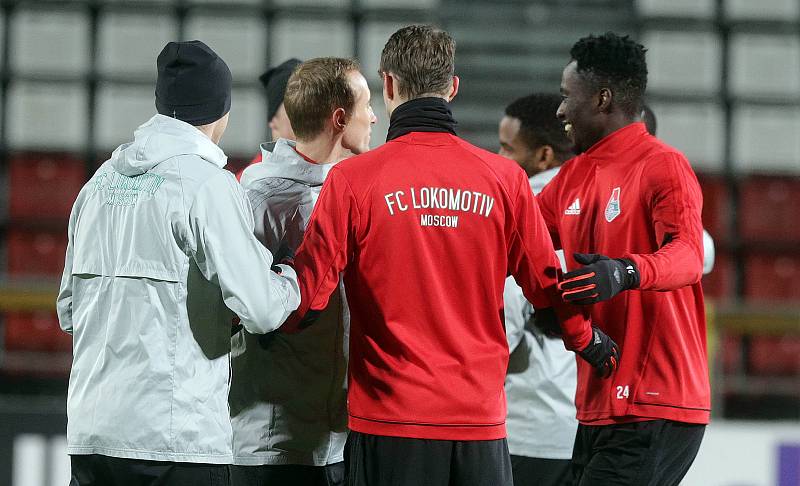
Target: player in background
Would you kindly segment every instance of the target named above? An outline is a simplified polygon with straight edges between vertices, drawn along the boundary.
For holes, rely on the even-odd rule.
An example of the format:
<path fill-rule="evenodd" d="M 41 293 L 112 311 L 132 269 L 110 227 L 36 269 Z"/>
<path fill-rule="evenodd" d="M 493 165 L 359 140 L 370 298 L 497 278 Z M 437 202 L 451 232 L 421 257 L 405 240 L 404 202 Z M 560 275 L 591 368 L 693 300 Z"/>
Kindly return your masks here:
<path fill-rule="evenodd" d="M 295 135 L 285 109 L 284 96 L 288 80 L 294 70 L 302 61 L 295 58 L 291 58 L 277 66 L 270 68 L 258 78 L 264 87 L 267 98 L 267 119 L 270 132 L 270 140 L 275 141 L 281 138 L 288 140 L 295 140 Z M 261 162 L 263 153 L 259 152 L 247 166 Z M 246 167 L 236 173 L 237 180 L 241 180 L 242 173 Z"/>
<path fill-rule="evenodd" d="M 164 485 L 228 485 L 233 439 L 227 401 L 231 324 L 236 315 L 250 332 L 265 333 L 274 330 L 300 302 L 294 270 L 279 265 L 282 276 L 270 270 L 274 258 L 253 236 L 253 217 L 243 189 L 224 168 L 227 158 L 218 145 L 227 125 L 231 103 L 231 75 L 226 63 L 201 41 L 169 42 L 158 56 L 155 101 L 158 114 L 135 130 L 133 141 L 119 146 L 81 190 L 70 214 L 66 260 L 57 305 L 60 326 L 74 337 L 72 370 L 69 383 L 67 444 L 72 464 L 71 486 Z"/>
<path fill-rule="evenodd" d="M 305 305 L 280 329 L 290 332 L 309 326 L 308 316 L 325 308 L 343 273 L 351 317 L 348 393 L 349 435 L 344 453 L 349 485 L 509 485 L 512 481 L 506 439 L 504 381 L 509 358 L 502 316 L 504 280 L 511 273 L 537 308 L 556 306 L 568 347 L 577 350 L 599 370 L 611 374 L 616 364 L 616 347 L 601 332 L 593 330 L 578 308 L 563 304 L 556 288 L 557 257 L 524 173 L 513 161 L 477 148 L 457 137 L 449 103 L 457 94 L 459 80 L 454 74 L 455 44 L 447 32 L 428 26 L 412 25 L 394 32 L 384 47 L 380 62 L 384 101 L 391 119 L 386 143 L 379 148 L 340 162 L 328 174 L 295 260 Z"/>
<path fill-rule="evenodd" d="M 234 486 L 256 486 L 263 485 L 330 486 L 344 484 L 343 450 L 347 434 L 346 387 L 348 314 L 341 291 L 335 291 L 315 326 L 305 332 L 296 334 L 272 333 L 262 350 L 257 336 L 243 332 L 234 337 L 233 373 L 230 400 L 235 454 L 232 474 Z M 323 182 L 333 163 L 341 158 L 343 153 L 362 153 L 369 149 L 371 126 L 376 120 L 370 104 L 370 90 L 355 61 L 341 58 L 320 58 L 307 61 L 297 67 L 288 82 L 284 104 L 297 138 L 296 142 L 281 138 L 274 142 L 262 144 L 263 162 L 246 168 L 241 180 L 253 208 L 256 236 L 277 258 L 294 253 L 299 245 Z"/>
<path fill-rule="evenodd" d="M 521 289 L 510 276 L 506 281 L 504 294 L 506 334 L 511 352 L 505 386 L 508 405 L 508 443 L 515 485 L 565 486 L 570 484 L 571 474 L 570 462 L 577 426 L 576 411 L 574 403 L 577 375 L 574 353 L 565 350 L 562 340 L 551 330 L 541 329 L 534 325 L 533 308 L 525 298 Z M 538 194 L 558 172 L 561 165 L 573 156 L 572 146 L 555 114 L 561 100 L 559 95 L 536 93 L 516 100 L 507 106 L 499 125 L 500 154 L 517 162 L 525 171 L 534 194 Z M 563 261 L 563 253 L 558 250 L 559 257 Z"/>
<path fill-rule="evenodd" d="M 700 281 L 703 265 L 701 210 L 702 197 L 696 177 L 683 154 L 650 135 L 641 119 L 647 76 L 644 47 L 626 37 L 608 34 L 580 39 L 570 51 L 572 60 L 565 67 L 561 83 L 562 101 L 557 113 L 579 156 L 567 162 L 537 198 L 548 226 L 564 251 L 568 270 L 559 285 L 564 300 L 591 310 L 592 322 L 602 328 L 622 348 L 619 368 L 609 381 L 600 379 L 592 369 L 579 361 L 576 400 L 579 424 L 572 461 L 578 485 L 677 485 L 696 457 L 710 413 L 710 403 L 703 296 Z"/>
<path fill-rule="evenodd" d="M 703 275 L 709 274 L 713 270 L 715 261 L 715 244 L 713 239 L 707 230 L 703 229 L 703 248 L 704 252 L 703 265 Z M 650 106 L 646 104 L 643 106 L 642 117 L 642 121 L 644 122 L 648 132 L 653 136 L 657 136 L 657 119 L 655 114 Z"/>

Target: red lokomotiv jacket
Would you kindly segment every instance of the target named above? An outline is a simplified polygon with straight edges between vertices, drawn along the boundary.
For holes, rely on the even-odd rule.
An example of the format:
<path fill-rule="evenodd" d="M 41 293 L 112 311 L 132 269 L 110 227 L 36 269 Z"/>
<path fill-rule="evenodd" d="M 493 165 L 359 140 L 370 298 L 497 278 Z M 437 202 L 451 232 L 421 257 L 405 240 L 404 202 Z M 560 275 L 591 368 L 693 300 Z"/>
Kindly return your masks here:
<path fill-rule="evenodd" d="M 569 347 L 582 350 L 592 337 L 589 323 L 578 308 L 562 304 L 555 288 L 557 262 L 549 235 L 523 171 L 513 162 L 477 148 L 448 133 L 412 132 L 388 142 L 380 148 L 338 163 L 328 175 L 294 262 L 301 283 L 302 303 L 295 316 L 280 329 L 287 331 L 297 330 L 297 319 L 311 309 L 323 309 L 342 272 L 351 315 L 349 397 L 350 429 L 374 435 L 453 440 L 488 440 L 506 437 L 504 386 L 508 355 L 503 319 L 503 292 L 505 276 L 512 273 L 530 301 L 546 308 L 556 303 Z"/>
<path fill-rule="evenodd" d="M 624 292 L 609 300 L 590 307 L 592 320 L 619 344 L 622 352 L 619 370 L 608 380 L 598 378 L 587 364 L 578 360 L 577 418 L 584 424 L 599 425 L 655 418 L 702 424 L 709 422 L 710 402 L 703 295 L 700 283 L 703 264 L 701 212 L 702 195 L 695 175 L 683 154 L 648 134 L 643 123 L 633 123 L 607 136 L 581 155 L 567 162 L 537 198 L 549 228 L 564 249 L 569 271 L 579 267 L 572 257 L 573 252 L 603 254 L 613 258 L 627 257 L 637 264 L 641 280 L 639 289 Z"/>

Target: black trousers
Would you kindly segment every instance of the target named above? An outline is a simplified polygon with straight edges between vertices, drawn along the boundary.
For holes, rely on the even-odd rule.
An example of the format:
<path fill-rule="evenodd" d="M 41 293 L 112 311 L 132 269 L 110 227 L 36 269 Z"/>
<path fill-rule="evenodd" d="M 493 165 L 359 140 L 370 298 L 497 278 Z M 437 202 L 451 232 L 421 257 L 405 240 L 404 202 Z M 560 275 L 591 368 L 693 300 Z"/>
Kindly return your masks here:
<path fill-rule="evenodd" d="M 419 439 L 370 435 L 350 431 L 345 448 L 345 461 L 348 486 L 513 486 L 511 467 L 506 439 L 482 441 L 458 441 Z"/>
<path fill-rule="evenodd" d="M 683 423 L 664 420 L 655 420 L 636 423 L 600 426 L 579 425 L 574 448 L 572 462 L 576 486 L 677 486 L 688 471 L 698 452 L 705 430 L 705 425 Z"/>
<path fill-rule="evenodd" d="M 571 486 L 572 473 L 570 460 L 549 459 L 528 457 L 524 456 L 510 455 L 514 484 L 516 486 Z"/>
<path fill-rule="evenodd" d="M 282 485 L 293 486 L 343 486 L 345 482 L 345 470 L 344 461 L 325 466 L 283 465 L 241 466 L 231 466 L 231 472 L 232 486 L 278 486 Z"/>
<path fill-rule="evenodd" d="M 184 463 L 125 459 L 99 455 L 71 455 L 71 477 L 70 486 L 226 486 L 230 486 L 229 465 L 223 465 Z"/>

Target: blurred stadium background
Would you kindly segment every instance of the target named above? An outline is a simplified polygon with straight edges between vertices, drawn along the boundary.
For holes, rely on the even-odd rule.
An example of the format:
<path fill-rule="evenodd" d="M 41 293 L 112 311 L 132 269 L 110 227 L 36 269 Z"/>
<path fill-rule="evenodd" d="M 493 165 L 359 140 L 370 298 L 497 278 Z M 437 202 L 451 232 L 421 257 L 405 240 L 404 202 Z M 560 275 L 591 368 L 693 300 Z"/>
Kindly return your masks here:
<path fill-rule="evenodd" d="M 703 280 L 709 309 L 714 419 L 694 467 L 683 484 L 695 486 L 800 486 L 800 229 L 800 0 L 250 0 L 50 1 L 0 0 L 0 429 L 0 484 L 19 486 L 67 485 L 69 460 L 64 451 L 65 399 L 71 355 L 71 338 L 60 332 L 53 308 L 66 244 L 66 223 L 74 197 L 96 167 L 152 113 L 156 55 L 167 41 L 199 38 L 214 48 L 231 66 L 235 83 L 231 122 L 222 143 L 234 169 L 249 161 L 267 135 L 265 101 L 257 76 L 268 66 L 292 57 L 351 56 L 359 58 L 373 89 L 373 102 L 379 121 L 372 138 L 374 146 L 384 141 L 387 124 L 376 68 L 383 45 L 391 32 L 408 23 L 433 22 L 444 26 L 458 41 L 456 69 L 463 83 L 453 106 L 462 136 L 488 149 L 496 150 L 496 128 L 506 103 L 534 91 L 557 92 L 570 47 L 580 37 L 609 30 L 632 35 L 649 49 L 649 101 L 658 118 L 658 136 L 685 152 L 699 176 L 705 197 L 703 221 L 716 243 L 716 269 Z"/>

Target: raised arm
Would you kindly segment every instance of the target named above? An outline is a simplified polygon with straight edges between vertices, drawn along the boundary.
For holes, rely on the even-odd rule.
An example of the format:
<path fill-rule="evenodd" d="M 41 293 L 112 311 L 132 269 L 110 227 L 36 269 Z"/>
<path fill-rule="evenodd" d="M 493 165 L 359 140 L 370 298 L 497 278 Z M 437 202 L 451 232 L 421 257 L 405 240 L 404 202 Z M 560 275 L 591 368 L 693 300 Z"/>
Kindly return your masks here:
<path fill-rule="evenodd" d="M 300 295 L 296 274 L 291 267 L 279 264 L 280 274 L 270 270 L 273 263 L 273 256 L 253 235 L 253 215 L 243 190 L 229 173 L 221 173 L 205 182 L 198 192 L 189 213 L 190 224 L 194 237 L 194 258 L 204 277 L 220 286 L 225 303 L 240 319 L 245 328 L 252 333 L 265 333 L 276 329 L 299 304 Z"/>
<path fill-rule="evenodd" d="M 631 260 L 637 268 L 639 276 L 638 288 L 642 290 L 673 290 L 699 282 L 702 276 L 703 266 L 703 252 L 701 212 L 702 208 L 702 194 L 696 177 L 685 158 L 678 154 L 665 154 L 664 159 L 651 164 L 643 182 L 650 189 L 645 195 L 650 203 L 652 221 L 657 241 L 662 244 L 656 252 L 648 254 L 628 254 L 624 257 Z"/>
<path fill-rule="evenodd" d="M 509 271 L 523 290 L 524 294 L 537 310 L 552 307 L 558 317 L 566 346 L 572 350 L 582 350 L 589 344 L 592 334 L 591 325 L 580 309 L 562 302 L 557 290 L 557 270 L 560 266 L 548 230 L 537 203 L 522 172 L 520 172 L 517 183 L 514 213 L 514 226 L 509 258 Z"/>
<path fill-rule="evenodd" d="M 326 179 L 308 224 L 302 243 L 295 256 L 295 268 L 300 282 L 301 304 L 297 310 L 280 329 L 285 332 L 297 332 L 311 322 L 309 318 L 325 308 L 332 293 L 337 287 L 340 275 L 352 258 L 353 241 L 358 223 L 359 215 L 355 196 L 347 180 L 338 168 L 334 166 Z"/>

